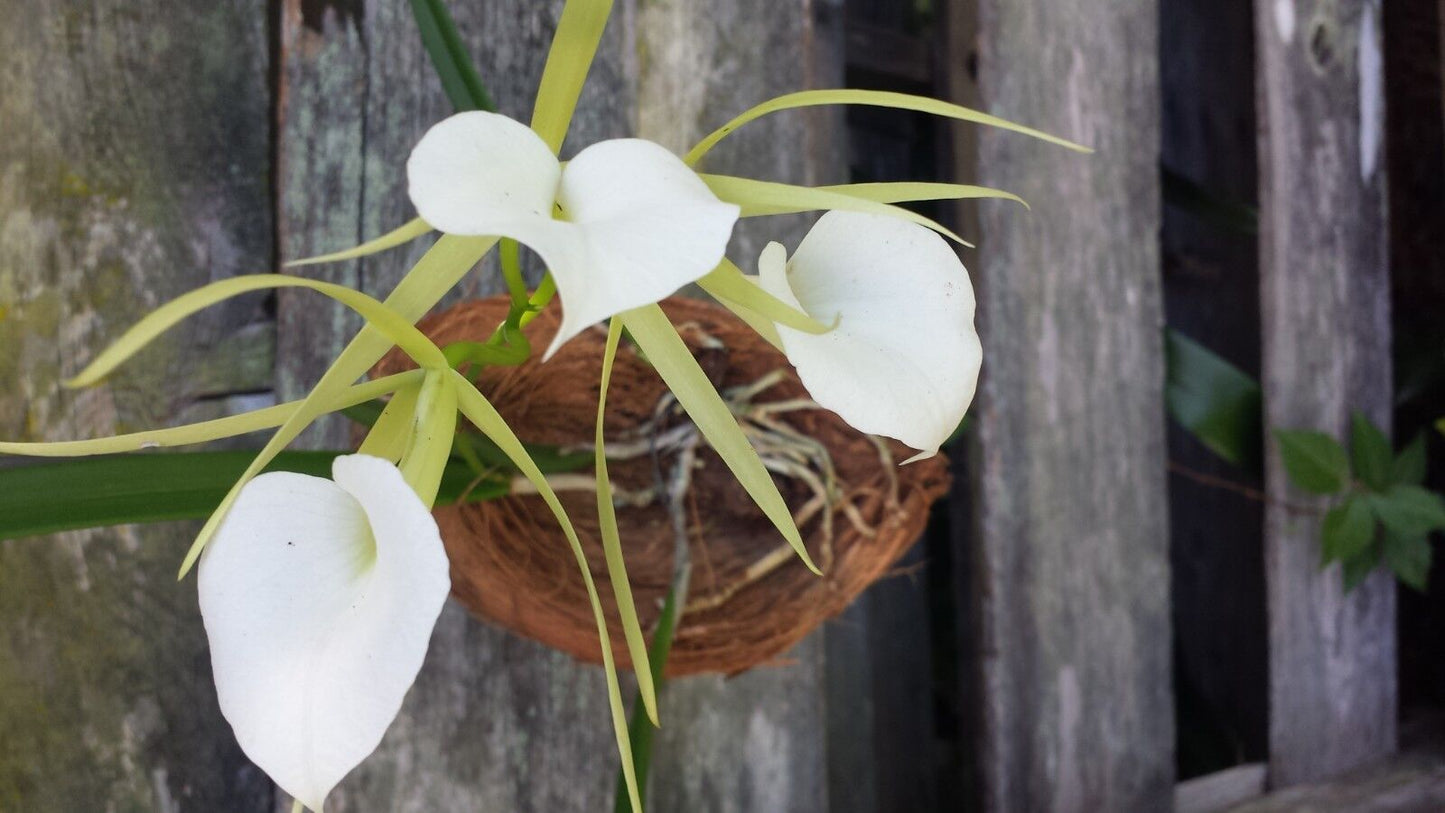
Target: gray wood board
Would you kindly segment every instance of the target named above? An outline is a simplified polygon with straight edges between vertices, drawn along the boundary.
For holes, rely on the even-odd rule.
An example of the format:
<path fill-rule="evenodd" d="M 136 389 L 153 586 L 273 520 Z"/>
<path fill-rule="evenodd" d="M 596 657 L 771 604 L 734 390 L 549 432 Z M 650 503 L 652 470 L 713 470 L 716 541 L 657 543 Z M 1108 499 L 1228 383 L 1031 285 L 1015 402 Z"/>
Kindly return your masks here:
<path fill-rule="evenodd" d="M 0 2 L 0 122 L 0 360 L 0 438 L 38 440 L 80 439 L 222 414 L 237 394 L 270 386 L 255 374 L 270 367 L 271 330 L 257 295 L 212 309 L 180 325 L 98 387 L 70 392 L 59 386 L 152 307 L 211 280 L 266 268 L 271 256 L 265 3 L 245 0 L 200 5 L 177 1 L 24 3 Z M 0 810 L 263 810 L 271 785 L 243 757 L 217 707 L 192 579 L 177 584 L 174 574 L 196 528 L 190 523 L 77 532 L 0 542 Z"/>
<path fill-rule="evenodd" d="M 995 130 L 979 131 L 979 182 L 1017 192 L 1033 204 L 1032 215 L 997 207 L 983 209 L 979 257 L 980 321 L 986 359 L 978 406 L 977 567 L 973 596 L 978 603 L 980 691 L 984 700 L 980 750 L 983 808 L 992 811 L 1147 811 L 1167 806 L 1173 794 L 1174 713 L 1170 685 L 1170 616 L 1159 247 L 1159 92 L 1156 7 L 1153 3 L 1092 0 L 1029 4 L 985 0 L 979 3 L 979 83 L 982 102 L 990 112 L 1079 140 L 1099 151 L 1086 157 Z"/>
<path fill-rule="evenodd" d="M 1261 300 L 1266 426 L 1322 430 L 1343 438 L 1352 409 L 1362 410 L 1383 427 L 1390 426 L 1391 372 L 1382 86 L 1369 69 L 1380 66 L 1378 5 L 1367 2 L 1297 4 L 1283 0 L 1256 8 L 1256 47 L 1260 116 Z M 1266 557 L 1270 626 L 1270 777 L 1275 787 L 1319 779 L 1392 752 L 1396 738 L 1395 584 L 1390 574 L 1379 571 L 1348 596 L 1343 593 L 1338 566 L 1319 569 L 1319 516 L 1290 511 L 1282 503 L 1304 499 L 1288 482 L 1272 442 L 1267 457 Z"/>

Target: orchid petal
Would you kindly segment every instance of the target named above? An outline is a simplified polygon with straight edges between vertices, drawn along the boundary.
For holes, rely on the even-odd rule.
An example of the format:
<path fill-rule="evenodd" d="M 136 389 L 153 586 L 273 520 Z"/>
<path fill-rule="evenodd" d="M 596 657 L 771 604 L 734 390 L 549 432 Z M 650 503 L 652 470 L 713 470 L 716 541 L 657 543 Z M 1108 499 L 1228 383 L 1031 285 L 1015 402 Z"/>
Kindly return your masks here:
<path fill-rule="evenodd" d="M 318 812 L 332 788 L 377 746 L 422 665 L 432 630 L 450 588 L 448 563 L 435 521 L 392 463 L 365 455 L 349 455 L 333 461 L 333 480 L 277 471 L 256 477 L 242 490 L 201 560 L 198 585 L 201 611 L 209 639 L 219 704 L 245 753 L 285 791 Z"/>
<path fill-rule="evenodd" d="M 407 164 L 410 197 L 422 218 L 435 229 L 452 234 L 514 237 L 526 243 L 527 231 L 550 225 L 562 167 L 542 139 L 528 127 L 503 115 L 480 111 L 472 111 L 454 115 L 433 126 L 415 146 Z"/>
<path fill-rule="evenodd" d="M 576 242 L 568 248 L 577 253 L 566 259 L 554 257 L 547 246 L 528 244 L 548 261 L 562 300 L 563 318 L 548 354 L 581 330 L 619 313 L 653 303 L 711 272 L 720 262 L 740 210 L 719 200 L 698 176 L 665 148 L 640 139 L 618 139 L 597 143 L 583 150 L 568 164 L 562 176 L 558 200 L 569 222 L 577 228 Z"/>
<path fill-rule="evenodd" d="M 781 245 L 771 244 L 760 259 L 761 284 L 773 294 L 821 321 L 839 320 L 836 330 L 815 336 L 780 325 L 778 330 L 787 355 L 813 399 L 861 431 L 895 438 L 922 451 L 916 459 L 931 456 L 957 427 L 974 396 L 982 353 L 973 322 L 975 300 L 967 272 L 948 243 L 928 229 L 889 217 L 848 212 L 831 212 L 821 217 L 786 265 Z"/>

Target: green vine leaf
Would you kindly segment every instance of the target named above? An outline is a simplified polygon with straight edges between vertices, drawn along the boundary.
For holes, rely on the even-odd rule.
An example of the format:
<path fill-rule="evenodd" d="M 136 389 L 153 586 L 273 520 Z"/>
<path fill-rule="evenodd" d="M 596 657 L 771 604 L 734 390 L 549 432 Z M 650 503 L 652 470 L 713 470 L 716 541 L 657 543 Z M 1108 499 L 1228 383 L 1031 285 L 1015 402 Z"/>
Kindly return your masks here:
<path fill-rule="evenodd" d="M 1377 543 L 1372 543 L 1362 555 L 1342 561 L 1342 581 L 1345 592 L 1349 592 L 1356 588 L 1377 566 L 1382 555 L 1381 546 Z"/>
<path fill-rule="evenodd" d="M 1350 481 L 1350 466 L 1345 450 L 1335 439 L 1322 432 L 1307 430 L 1295 430 L 1275 429 L 1274 434 L 1279 446 L 1282 462 L 1292 483 L 1299 488 L 1312 494 L 1327 495 L 1340 493 Z"/>
<path fill-rule="evenodd" d="M 1424 432 L 1420 432 L 1393 460 L 1389 477 L 1391 485 L 1423 485 L 1427 474 L 1426 439 Z"/>
<path fill-rule="evenodd" d="M 1445 498 L 1422 487 L 1410 485 L 1391 486 L 1384 494 L 1374 495 L 1371 499 L 1375 514 L 1391 533 L 1402 536 L 1421 536 L 1445 527 Z"/>
<path fill-rule="evenodd" d="M 1351 447 L 1354 471 L 1363 483 L 1373 491 L 1383 491 L 1389 486 L 1393 458 L 1390 442 L 1377 426 L 1361 412 L 1356 410 L 1352 416 Z"/>
<path fill-rule="evenodd" d="M 1215 454 L 1248 471 L 1259 472 L 1262 443 L 1262 391 L 1258 382 L 1210 350 L 1175 330 L 1165 328 L 1166 375 L 1166 405 L 1171 416 Z"/>
<path fill-rule="evenodd" d="M 1426 591 L 1432 558 L 1432 547 L 1426 535 L 1404 535 L 1391 532 L 1386 532 L 1384 544 L 1384 559 L 1400 581 L 1422 593 Z"/>
<path fill-rule="evenodd" d="M 1367 551 L 1374 536 L 1375 522 L 1368 500 L 1362 496 L 1353 496 L 1327 513 L 1322 524 L 1322 566 L 1334 561 L 1347 561 L 1357 558 Z"/>

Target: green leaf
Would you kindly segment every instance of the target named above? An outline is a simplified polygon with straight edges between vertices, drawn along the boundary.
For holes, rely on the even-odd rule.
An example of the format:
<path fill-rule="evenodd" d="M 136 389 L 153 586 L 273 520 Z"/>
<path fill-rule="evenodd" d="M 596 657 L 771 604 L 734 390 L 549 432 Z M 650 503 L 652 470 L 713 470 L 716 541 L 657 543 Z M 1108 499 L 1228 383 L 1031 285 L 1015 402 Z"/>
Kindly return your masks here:
<path fill-rule="evenodd" d="M 1426 591 L 1432 559 L 1432 547 L 1426 535 L 1404 535 L 1391 532 L 1385 535 L 1384 548 L 1384 557 L 1386 562 L 1401 582 L 1422 593 Z"/>
<path fill-rule="evenodd" d="M 1361 412 L 1357 410 L 1352 415 L 1351 448 L 1355 473 L 1363 483 L 1373 491 L 1384 491 L 1390 483 L 1390 475 L 1392 460 L 1391 445 L 1383 433 Z"/>
<path fill-rule="evenodd" d="M 0 468 L 0 539 L 13 539 L 61 531 L 135 523 L 201 519 L 213 512 L 255 454 L 248 451 L 204 451 L 103 456 Z M 438 505 L 491 499 L 509 493 L 511 475 L 480 477 L 458 460 L 447 464 L 437 498 Z M 349 451 L 282 452 L 265 469 L 291 471 L 329 478 L 332 459 Z"/>
<path fill-rule="evenodd" d="M 1406 485 L 1423 485 L 1427 474 L 1427 443 L 1425 433 L 1422 431 L 1396 456 L 1391 466 L 1389 481 L 1391 485 L 1399 484 Z"/>
<path fill-rule="evenodd" d="M 968 108 L 926 97 L 887 91 L 839 89 L 796 92 L 773 98 L 745 111 L 702 139 L 683 159 L 690 165 L 694 165 L 723 139 L 747 123 L 774 112 L 822 105 L 856 105 L 908 110 L 991 126 L 1023 134 L 1080 152 L 1091 153 L 1091 149 L 1052 135 Z"/>
<path fill-rule="evenodd" d="M 556 153 L 560 149 L 612 8 L 612 0 L 566 0 L 538 89 L 531 126 Z"/>
<path fill-rule="evenodd" d="M 1366 552 L 1374 535 L 1375 521 L 1368 498 L 1358 495 L 1349 498 L 1326 514 L 1322 524 L 1322 565 L 1338 560 L 1348 561 Z"/>
<path fill-rule="evenodd" d="M 1394 485 L 1382 494 L 1372 495 L 1371 502 L 1377 517 L 1391 532 L 1406 536 L 1422 535 L 1445 527 L 1445 498 L 1422 487 L 1410 485 Z"/>
<path fill-rule="evenodd" d="M 621 320 L 612 319 L 609 326 L 602 364 L 595 430 L 595 464 L 596 498 L 599 517 L 599 527 L 606 564 L 638 685 L 639 694 L 644 708 L 654 726 L 658 721 L 656 698 L 646 644 L 637 614 L 623 554 L 605 453 L 605 430 L 606 398 L 614 362 L 622 331 Z"/>
<path fill-rule="evenodd" d="M 1382 555 L 1381 546 L 1377 543 L 1373 543 L 1360 555 L 1343 561 L 1341 571 L 1343 587 L 1346 593 L 1351 591 L 1373 572 L 1380 560 Z"/>
<path fill-rule="evenodd" d="M 1214 453 L 1247 471 L 1258 472 L 1263 441 L 1262 428 L 1262 391 L 1257 381 L 1195 341 L 1172 329 L 1165 329 L 1166 370 L 1166 404 L 1170 415 Z"/>
<path fill-rule="evenodd" d="M 831 191 L 823 187 L 811 187 L 730 176 L 702 174 L 701 178 L 719 199 L 739 205 L 744 212 L 756 214 L 776 209 L 791 212 L 804 212 L 822 210 L 850 211 L 894 217 L 924 226 L 949 239 L 966 246 L 973 246 L 950 230 L 933 220 L 901 207 L 853 195 Z"/>
<path fill-rule="evenodd" d="M 804 546 L 791 513 L 771 477 L 727 406 L 680 338 L 660 307 L 655 304 L 625 312 L 621 317 L 634 340 L 714 450 L 729 468 L 735 477 L 808 567 L 821 575 Z"/>
<path fill-rule="evenodd" d="M 1335 439 L 1324 433 L 1310 430 L 1295 430 L 1275 429 L 1274 434 L 1278 443 L 1282 461 L 1291 481 L 1299 488 L 1308 492 L 1321 495 L 1339 493 L 1350 481 L 1349 463 L 1345 451 Z"/>
<path fill-rule="evenodd" d="M 453 106 L 458 112 L 472 110 L 495 111 L 495 106 L 478 74 L 443 0 L 412 0 L 413 13 L 418 26 L 420 37 L 444 89 Z"/>
<path fill-rule="evenodd" d="M 653 683 L 659 693 L 665 682 L 663 674 L 673 641 L 678 613 L 676 584 L 667 593 L 649 649 L 649 656 Z M 640 788 L 646 789 L 656 724 L 647 717 L 640 696 L 633 706 L 628 732 L 632 746 L 634 773 Z M 624 774 L 619 770 L 613 813 L 633 813 Z"/>

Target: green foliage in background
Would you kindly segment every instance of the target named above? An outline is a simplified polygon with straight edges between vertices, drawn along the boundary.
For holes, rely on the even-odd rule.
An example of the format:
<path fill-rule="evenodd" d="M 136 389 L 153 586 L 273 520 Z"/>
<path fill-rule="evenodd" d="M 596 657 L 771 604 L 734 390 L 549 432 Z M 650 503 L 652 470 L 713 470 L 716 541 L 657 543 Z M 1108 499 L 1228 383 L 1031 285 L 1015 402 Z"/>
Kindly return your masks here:
<path fill-rule="evenodd" d="M 1352 420 L 1349 452 L 1332 436 L 1318 431 L 1278 429 L 1274 432 L 1283 464 L 1293 485 L 1312 494 L 1340 498 L 1326 514 L 1321 526 L 1322 566 L 1340 561 L 1345 588 L 1350 590 L 1383 562 L 1401 582 L 1424 592 L 1432 559 L 1430 532 L 1445 529 L 1445 498 L 1423 487 L 1426 472 L 1425 439 L 1423 432 L 1398 453 L 1393 452 L 1386 436 L 1362 414 L 1356 411 Z"/>

